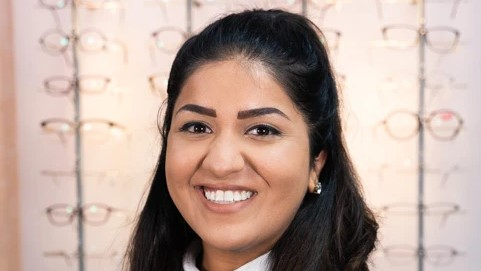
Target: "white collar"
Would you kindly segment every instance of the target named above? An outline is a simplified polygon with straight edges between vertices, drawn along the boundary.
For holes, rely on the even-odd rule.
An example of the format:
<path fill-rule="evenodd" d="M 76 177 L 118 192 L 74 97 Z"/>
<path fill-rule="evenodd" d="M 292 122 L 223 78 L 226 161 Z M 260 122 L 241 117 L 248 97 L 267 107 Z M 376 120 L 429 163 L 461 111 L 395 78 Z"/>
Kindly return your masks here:
<path fill-rule="evenodd" d="M 260 256 L 240 267 L 232 271 L 269 271 L 269 261 L 268 257 L 270 253 L 270 251 Z M 196 244 L 192 244 L 189 248 L 184 256 L 183 261 L 183 267 L 184 271 L 200 271 L 196 266 L 196 258 L 200 250 L 200 246 Z"/>

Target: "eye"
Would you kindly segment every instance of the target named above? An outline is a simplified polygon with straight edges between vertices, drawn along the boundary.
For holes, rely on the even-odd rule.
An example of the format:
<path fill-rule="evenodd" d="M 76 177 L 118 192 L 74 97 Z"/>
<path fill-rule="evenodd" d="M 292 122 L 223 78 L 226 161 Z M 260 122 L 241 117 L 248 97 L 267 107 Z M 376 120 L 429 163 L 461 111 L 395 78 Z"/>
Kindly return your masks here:
<path fill-rule="evenodd" d="M 249 135 L 259 136 L 261 137 L 272 136 L 276 136 L 281 134 L 280 131 L 268 125 L 256 125 L 248 130 L 247 133 Z"/>
<path fill-rule="evenodd" d="M 208 126 L 203 123 L 199 122 L 190 122 L 185 124 L 180 128 L 180 132 L 181 131 L 189 133 L 197 134 L 212 133 L 212 131 Z"/>

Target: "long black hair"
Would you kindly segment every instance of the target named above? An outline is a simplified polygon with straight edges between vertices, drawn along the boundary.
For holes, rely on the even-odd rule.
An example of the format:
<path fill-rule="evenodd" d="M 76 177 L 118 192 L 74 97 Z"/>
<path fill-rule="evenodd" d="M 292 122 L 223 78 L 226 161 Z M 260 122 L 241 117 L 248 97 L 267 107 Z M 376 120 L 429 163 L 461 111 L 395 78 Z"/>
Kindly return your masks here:
<path fill-rule="evenodd" d="M 165 171 L 166 152 L 174 105 L 187 78 L 203 64 L 230 59 L 242 58 L 261 64 L 283 88 L 302 114 L 309 128 L 311 167 L 318 153 L 325 151 L 327 155 L 325 164 L 318 178 L 322 185 L 321 195 L 307 194 L 289 227 L 272 249 L 269 257 L 271 270 L 332 271 L 336 270 L 349 271 L 368 270 L 368 256 L 375 247 L 378 226 L 372 213 L 366 205 L 362 196 L 358 179 L 347 152 L 342 132 L 338 91 L 326 48 L 322 41 L 322 33 L 315 25 L 303 16 L 279 10 L 249 10 L 226 16 L 212 23 L 201 32 L 187 40 L 180 49 L 172 65 L 167 88 L 168 95 L 164 119 L 161 129 L 162 147 L 155 174 L 143 209 L 140 215 L 127 252 L 127 271 L 182 271 L 182 258 L 188 246 L 197 236 L 183 218 L 175 206 L 167 190 Z"/>

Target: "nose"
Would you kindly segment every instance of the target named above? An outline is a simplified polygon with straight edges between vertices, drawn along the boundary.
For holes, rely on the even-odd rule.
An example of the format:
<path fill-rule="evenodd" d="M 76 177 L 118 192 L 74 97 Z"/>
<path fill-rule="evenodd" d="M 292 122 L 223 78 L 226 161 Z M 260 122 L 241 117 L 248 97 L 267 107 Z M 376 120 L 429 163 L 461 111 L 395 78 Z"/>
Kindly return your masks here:
<path fill-rule="evenodd" d="M 220 134 L 213 138 L 212 141 L 202 162 L 202 167 L 207 170 L 217 179 L 224 179 L 230 175 L 241 171 L 245 165 L 245 161 L 242 152 L 241 144 L 235 136 L 226 134 Z"/>

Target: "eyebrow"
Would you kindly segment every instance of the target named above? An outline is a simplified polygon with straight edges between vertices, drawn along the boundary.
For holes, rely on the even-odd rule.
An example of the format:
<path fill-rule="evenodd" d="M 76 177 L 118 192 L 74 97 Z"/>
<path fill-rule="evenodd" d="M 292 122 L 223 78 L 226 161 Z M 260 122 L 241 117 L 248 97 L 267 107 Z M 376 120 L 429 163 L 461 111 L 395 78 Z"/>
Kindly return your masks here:
<path fill-rule="evenodd" d="M 201 106 L 193 104 L 187 104 L 183 106 L 176 112 L 176 114 L 180 112 L 181 111 L 188 111 L 212 117 L 217 117 L 216 111 L 213 109 L 208 108 Z"/>
<path fill-rule="evenodd" d="M 263 108 L 259 108 L 242 111 L 241 110 L 238 114 L 238 119 L 244 119 L 258 117 L 265 115 L 272 114 L 277 114 L 289 120 L 290 120 L 287 115 L 280 110 L 276 108 L 270 107 L 265 107 Z"/>
<path fill-rule="evenodd" d="M 258 108 L 240 111 L 237 116 L 238 119 L 245 119 L 259 117 L 264 115 L 275 114 L 279 115 L 289 120 L 290 120 L 288 116 L 283 112 L 277 108 L 269 107 L 265 107 L 261 108 Z M 186 104 L 179 109 L 176 114 L 182 111 L 188 111 L 211 117 L 217 117 L 217 112 L 213 109 L 193 104 Z"/>

